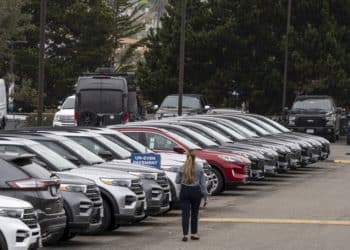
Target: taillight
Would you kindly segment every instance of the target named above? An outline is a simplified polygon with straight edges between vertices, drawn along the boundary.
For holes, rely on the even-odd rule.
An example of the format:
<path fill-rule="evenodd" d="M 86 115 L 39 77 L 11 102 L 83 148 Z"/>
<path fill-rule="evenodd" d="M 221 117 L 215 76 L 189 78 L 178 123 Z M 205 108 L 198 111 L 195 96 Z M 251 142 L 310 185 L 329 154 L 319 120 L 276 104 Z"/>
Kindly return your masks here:
<path fill-rule="evenodd" d="M 50 186 L 57 186 L 59 182 L 47 180 L 40 180 L 32 178 L 30 178 L 28 179 L 15 180 L 7 182 L 7 184 L 11 187 L 15 189 L 30 189 L 41 190 L 45 190 Z"/>
<path fill-rule="evenodd" d="M 129 120 L 129 116 L 128 113 L 124 113 L 122 118 L 124 122 L 127 122 Z"/>
<path fill-rule="evenodd" d="M 78 112 L 75 111 L 74 113 L 74 117 L 75 121 L 78 121 Z"/>

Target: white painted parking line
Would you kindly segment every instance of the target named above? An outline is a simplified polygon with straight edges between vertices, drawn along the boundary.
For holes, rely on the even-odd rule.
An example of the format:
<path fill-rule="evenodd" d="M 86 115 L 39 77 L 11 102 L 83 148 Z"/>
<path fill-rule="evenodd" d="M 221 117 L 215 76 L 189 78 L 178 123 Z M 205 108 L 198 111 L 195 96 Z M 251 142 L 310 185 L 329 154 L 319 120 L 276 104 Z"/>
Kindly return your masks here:
<path fill-rule="evenodd" d="M 331 225 L 350 226 L 350 220 L 318 220 L 296 219 L 282 219 L 262 218 L 204 218 L 200 219 L 201 222 L 216 223 L 243 223 L 264 224 L 300 224 L 321 225 Z"/>

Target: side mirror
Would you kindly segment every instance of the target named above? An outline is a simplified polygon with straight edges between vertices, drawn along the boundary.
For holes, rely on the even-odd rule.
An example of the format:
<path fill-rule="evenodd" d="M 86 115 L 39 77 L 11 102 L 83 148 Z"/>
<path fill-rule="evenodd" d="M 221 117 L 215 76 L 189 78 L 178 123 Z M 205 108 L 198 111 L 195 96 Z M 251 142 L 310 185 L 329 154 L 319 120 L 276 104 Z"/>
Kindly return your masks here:
<path fill-rule="evenodd" d="M 173 149 L 173 151 L 180 154 L 183 154 L 187 151 L 181 147 L 175 146 Z"/>
<path fill-rule="evenodd" d="M 205 105 L 204 108 L 207 112 L 210 108 L 210 106 L 209 105 Z"/>
<path fill-rule="evenodd" d="M 60 105 L 56 107 L 58 108 L 56 109 L 61 110 L 62 108 L 62 106 Z"/>
<path fill-rule="evenodd" d="M 108 161 L 112 161 L 113 159 L 113 155 L 110 151 L 106 150 L 102 150 L 98 153 L 98 157 L 99 156 L 105 160 Z"/>
<path fill-rule="evenodd" d="M 158 110 L 159 106 L 158 105 L 154 105 L 153 108 L 154 110 Z"/>

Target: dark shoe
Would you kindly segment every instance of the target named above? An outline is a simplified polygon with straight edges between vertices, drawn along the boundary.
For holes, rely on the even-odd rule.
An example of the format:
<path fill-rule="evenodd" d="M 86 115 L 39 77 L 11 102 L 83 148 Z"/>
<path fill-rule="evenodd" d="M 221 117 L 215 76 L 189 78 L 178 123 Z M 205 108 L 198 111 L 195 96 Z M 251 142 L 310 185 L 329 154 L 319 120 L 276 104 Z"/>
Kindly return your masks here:
<path fill-rule="evenodd" d="M 191 236 L 191 240 L 199 240 L 200 238 L 201 237 L 195 236 Z"/>
<path fill-rule="evenodd" d="M 184 236 L 182 239 L 183 242 L 187 242 L 188 241 L 188 237 Z"/>

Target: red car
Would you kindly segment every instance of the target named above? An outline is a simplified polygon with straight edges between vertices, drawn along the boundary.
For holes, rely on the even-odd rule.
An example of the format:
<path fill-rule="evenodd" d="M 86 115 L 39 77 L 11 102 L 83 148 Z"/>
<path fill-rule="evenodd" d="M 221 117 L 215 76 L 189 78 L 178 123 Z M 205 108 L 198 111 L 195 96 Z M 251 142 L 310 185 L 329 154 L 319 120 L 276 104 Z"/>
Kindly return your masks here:
<path fill-rule="evenodd" d="M 209 149 L 203 149 L 189 141 L 175 134 L 159 128 L 143 127 L 131 126 L 133 127 L 117 127 L 116 129 L 134 139 L 149 148 L 157 152 L 175 152 L 183 154 L 190 149 L 198 149 L 197 156 L 207 161 L 211 166 L 216 177 L 216 179 L 213 184 L 213 195 L 219 194 L 232 184 L 242 184 L 247 182 L 249 172 L 251 163 L 250 160 L 239 155 L 231 153 L 224 153 L 220 151 Z"/>

